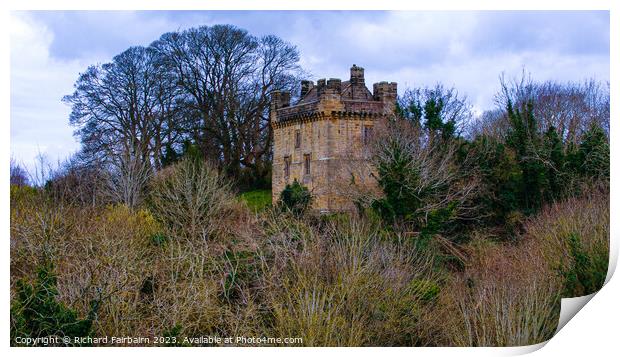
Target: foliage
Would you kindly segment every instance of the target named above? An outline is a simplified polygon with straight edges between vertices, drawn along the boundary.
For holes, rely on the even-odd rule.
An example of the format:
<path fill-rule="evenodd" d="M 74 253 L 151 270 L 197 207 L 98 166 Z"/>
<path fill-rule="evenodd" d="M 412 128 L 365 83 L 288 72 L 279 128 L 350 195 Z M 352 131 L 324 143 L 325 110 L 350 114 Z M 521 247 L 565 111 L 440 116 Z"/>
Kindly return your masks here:
<path fill-rule="evenodd" d="M 540 150 L 541 140 L 538 130 L 538 125 L 533 113 L 533 104 L 530 100 L 521 108 L 514 108 L 509 100 L 507 110 L 511 128 L 507 135 L 507 144 L 515 150 L 516 158 L 521 170 L 521 189 L 520 206 L 526 213 L 536 212 L 541 206 L 543 202 L 543 196 L 547 181 L 546 171 L 544 163 L 544 158 L 540 157 Z"/>
<path fill-rule="evenodd" d="M 468 173 L 462 168 L 469 163 L 470 157 L 469 152 L 460 157 L 461 142 L 457 138 L 447 139 L 430 135 L 427 130 L 415 125 L 408 120 L 396 119 L 378 124 L 376 144 L 371 148 L 372 154 L 371 160 L 376 170 L 376 180 L 383 193 L 372 202 L 372 206 L 387 225 L 420 233 L 420 238 L 425 240 L 437 233 L 446 233 L 447 227 L 458 231 L 457 223 L 470 219 L 469 215 L 473 212 L 472 200 L 479 187 L 475 173 Z"/>
<path fill-rule="evenodd" d="M 480 189 L 476 199 L 480 212 L 479 223 L 484 226 L 500 226 L 507 221 L 507 217 L 520 208 L 521 180 L 522 174 L 513 151 L 504 143 L 490 136 L 483 135 L 478 137 L 472 142 L 464 146 L 464 151 L 472 156 L 473 168 L 465 168 L 472 171 L 467 175 L 477 175 L 480 181 Z M 459 153 L 460 158 L 466 153 Z"/>
<path fill-rule="evenodd" d="M 378 162 L 377 170 L 379 179 L 378 182 L 386 197 L 374 201 L 373 206 L 387 223 L 395 223 L 395 221 L 410 220 L 414 219 L 413 215 L 422 205 L 421 193 L 415 191 L 419 184 L 420 179 L 419 174 L 419 170 L 410 167 L 415 163 L 414 158 L 406 152 L 394 141 L 386 144 L 386 150 L 390 150 L 390 154 L 391 160 Z M 403 185 L 412 181 L 411 185 Z"/>
<path fill-rule="evenodd" d="M 455 88 L 445 88 L 442 84 L 438 84 L 433 87 L 415 88 L 407 89 L 397 102 L 397 115 L 402 118 L 409 121 L 416 126 L 425 128 L 428 132 L 430 136 L 435 136 L 440 137 L 446 140 L 459 135 L 468 121 L 470 121 L 472 117 L 471 105 L 468 103 L 467 98 L 459 95 Z"/>
<path fill-rule="evenodd" d="M 23 279 L 16 282 L 16 288 L 15 299 L 11 305 L 11 344 L 14 344 L 17 337 L 45 337 L 49 336 L 70 337 L 70 342 L 61 342 L 62 345 L 74 345 L 73 337 L 85 337 L 91 335 L 93 321 L 96 316 L 100 301 L 93 301 L 88 316 L 84 319 L 80 319 L 76 311 L 68 308 L 57 300 L 58 293 L 57 278 L 50 263 L 37 267 L 37 276 L 34 282 L 30 283 Z"/>
<path fill-rule="evenodd" d="M 609 178 L 610 172 L 610 150 L 608 140 L 603 130 L 598 125 L 592 125 L 588 131 L 584 135 L 579 147 L 579 154 L 578 152 L 579 161 L 578 166 L 582 174 L 588 177 L 601 178 Z"/>
<path fill-rule="evenodd" d="M 279 202 L 282 208 L 290 211 L 297 215 L 303 214 L 309 207 L 312 201 L 312 196 L 310 192 L 306 187 L 302 185 L 296 180 L 291 184 L 287 184 L 283 191 L 281 192 Z"/>
<path fill-rule="evenodd" d="M 597 256 L 591 257 L 585 252 L 580 239 L 578 235 L 573 233 L 567 239 L 572 262 L 571 266 L 567 271 L 563 272 L 565 281 L 564 296 L 570 297 L 586 295 L 596 292 L 602 287 L 606 277 L 607 260 L 607 256 Z"/>

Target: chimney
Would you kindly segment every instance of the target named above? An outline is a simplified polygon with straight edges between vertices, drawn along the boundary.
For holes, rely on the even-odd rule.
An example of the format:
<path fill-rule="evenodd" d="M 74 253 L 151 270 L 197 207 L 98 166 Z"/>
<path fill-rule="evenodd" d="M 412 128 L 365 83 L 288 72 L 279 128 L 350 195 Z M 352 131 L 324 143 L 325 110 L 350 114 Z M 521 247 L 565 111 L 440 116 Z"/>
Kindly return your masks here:
<path fill-rule="evenodd" d="M 350 83 L 353 85 L 363 85 L 365 84 L 364 73 L 364 68 L 356 66 L 354 63 L 353 65 L 350 69 Z"/>

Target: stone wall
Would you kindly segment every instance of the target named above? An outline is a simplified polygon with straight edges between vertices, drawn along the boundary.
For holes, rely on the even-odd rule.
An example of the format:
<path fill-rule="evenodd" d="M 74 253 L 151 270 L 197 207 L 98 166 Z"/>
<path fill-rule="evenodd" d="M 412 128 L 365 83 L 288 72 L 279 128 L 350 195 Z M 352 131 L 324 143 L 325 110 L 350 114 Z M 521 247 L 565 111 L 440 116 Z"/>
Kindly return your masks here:
<path fill-rule="evenodd" d="M 372 169 L 367 163 L 367 155 L 364 135 L 370 133 L 377 119 L 383 117 L 393 111 L 396 99 L 396 83 L 381 82 L 374 85 L 372 94 L 365 87 L 362 68 L 354 65 L 351 69 L 351 80 L 344 83 L 340 79 L 319 80 L 316 85 L 308 81 L 302 83 L 303 94 L 298 105 L 290 105 L 288 92 L 276 92 L 272 95 L 271 124 L 274 132 L 272 191 L 274 203 L 278 200 L 281 192 L 286 186 L 296 180 L 308 188 L 314 197 L 313 208 L 323 212 L 331 212 L 353 209 L 353 203 L 347 191 L 353 181 L 359 188 L 372 190 L 377 187 L 372 176 Z M 306 174 L 305 163 L 306 154 L 310 159 L 310 173 Z M 285 160 L 290 160 L 288 177 L 285 172 Z M 300 137 L 300 146 L 296 147 L 296 132 Z"/>

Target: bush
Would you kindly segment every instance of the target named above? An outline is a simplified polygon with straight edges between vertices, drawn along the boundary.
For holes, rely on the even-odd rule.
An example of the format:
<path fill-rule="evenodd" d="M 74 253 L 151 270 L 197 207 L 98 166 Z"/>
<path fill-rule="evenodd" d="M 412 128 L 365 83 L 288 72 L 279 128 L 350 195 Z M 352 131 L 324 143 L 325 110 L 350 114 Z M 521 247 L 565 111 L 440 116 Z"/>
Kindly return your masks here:
<path fill-rule="evenodd" d="M 583 175 L 588 177 L 605 178 L 609 179 L 610 171 L 610 149 L 607 136 L 603 130 L 598 125 L 593 125 L 584 135 L 580 144 L 578 155 L 579 161 L 578 166 Z"/>
<path fill-rule="evenodd" d="M 574 233 L 568 237 L 567 241 L 570 253 L 571 263 L 567 270 L 562 273 L 565 279 L 564 296 L 570 297 L 586 295 L 593 293 L 602 287 L 605 281 L 607 270 L 608 260 L 607 256 L 593 255 L 588 254 L 584 249 L 580 237 Z"/>
<path fill-rule="evenodd" d="M 437 313 L 436 328 L 445 338 L 444 344 L 452 346 L 517 346 L 534 344 L 548 340 L 556 331 L 559 314 L 561 291 L 561 281 L 547 266 L 537 250 L 529 246 L 521 245 L 495 244 L 482 237 L 477 237 L 471 241 L 467 248 L 469 252 L 469 264 L 463 273 L 453 275 L 444 290 L 450 293 L 441 295 Z"/>
<path fill-rule="evenodd" d="M 603 286 L 607 274 L 609 257 L 609 228 L 610 224 L 609 207 L 609 192 L 606 187 L 596 189 L 592 188 L 586 191 L 582 197 L 573 197 L 545 208 L 539 216 L 527 223 L 526 228 L 529 239 L 537 241 L 540 253 L 545 259 L 553 274 L 561 276 L 564 281 L 564 297 L 587 295 L 595 292 Z"/>
<path fill-rule="evenodd" d="M 168 228 L 174 235 L 191 238 L 209 239 L 217 230 L 222 219 L 230 210 L 234 201 L 230 186 L 216 170 L 208 164 L 199 160 L 185 159 L 180 162 L 164 169 L 152 182 L 149 204 L 154 216 Z"/>
<path fill-rule="evenodd" d="M 70 342 L 64 345 L 74 345 L 73 337 L 85 337 L 90 335 L 93 321 L 99 305 L 99 301 L 93 301 L 87 318 L 79 320 L 77 312 L 57 301 L 58 292 L 57 287 L 57 279 L 52 265 L 49 263 L 38 267 L 36 280 L 30 285 L 24 278 L 16 282 L 16 296 L 11 307 L 11 345 L 14 345 L 16 337 L 41 337 L 54 336 L 71 338 Z"/>
<path fill-rule="evenodd" d="M 445 290 L 450 294 L 441 294 L 439 307 L 436 312 L 438 317 L 436 330 L 442 331 L 446 344 L 460 346 L 505 346 L 528 345 L 542 342 L 552 337 L 557 327 L 561 298 L 590 294 L 601 288 L 605 280 L 609 255 L 609 193 L 604 189 L 590 189 L 583 197 L 574 197 L 547 207 L 524 223 L 523 232 L 515 244 L 495 243 L 488 238 L 477 236 L 465 247 L 469 254 L 469 261 L 464 273 L 454 274 Z"/>
<path fill-rule="evenodd" d="M 305 346 L 425 345 L 431 343 L 426 332 L 426 320 L 430 315 L 431 307 L 439 291 L 439 276 L 433 269 L 432 257 L 416 249 L 410 241 L 387 240 L 377 227 L 356 219 L 340 219 L 325 223 L 322 228 L 305 225 L 294 217 L 289 218 L 277 217 L 278 221 L 271 225 L 266 239 L 271 262 L 265 266 L 263 277 L 267 279 L 264 284 L 278 288 L 265 290 L 269 310 L 273 311 L 273 335 L 278 336 L 301 336 Z"/>
<path fill-rule="evenodd" d="M 311 204 L 312 198 L 311 194 L 307 188 L 303 186 L 296 180 L 291 184 L 287 184 L 285 188 L 281 193 L 280 198 L 280 203 L 282 208 L 292 211 L 294 214 L 299 215 L 305 212 Z"/>

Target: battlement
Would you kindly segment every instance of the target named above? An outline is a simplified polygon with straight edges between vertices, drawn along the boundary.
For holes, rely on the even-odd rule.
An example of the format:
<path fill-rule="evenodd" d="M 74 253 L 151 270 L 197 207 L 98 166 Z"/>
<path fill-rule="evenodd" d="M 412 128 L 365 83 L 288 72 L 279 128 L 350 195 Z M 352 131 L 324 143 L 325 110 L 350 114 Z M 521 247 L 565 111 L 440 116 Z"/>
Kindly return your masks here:
<path fill-rule="evenodd" d="M 364 151 L 372 134 L 372 130 L 377 120 L 393 113 L 396 104 L 397 86 L 395 82 L 381 82 L 373 84 L 373 93 L 365 86 L 364 68 L 354 65 L 350 68 L 350 78 L 346 81 L 336 78 L 320 79 L 315 83 L 309 80 L 301 81 L 299 100 L 292 104 L 289 92 L 272 91 L 270 117 L 273 135 L 272 194 L 275 201 L 286 186 L 296 180 L 311 189 L 314 195 L 313 208 L 323 212 L 339 211 L 351 209 L 352 204 L 339 189 L 350 187 L 351 173 L 345 170 L 349 166 L 364 170 Z M 356 182 L 371 190 L 374 186 L 371 181 L 366 182 L 369 172 L 355 173 Z M 359 160 L 353 164 L 351 160 Z"/>
<path fill-rule="evenodd" d="M 271 118 L 272 122 L 282 122 L 311 117 L 313 118 L 320 117 L 313 112 L 343 112 L 350 116 L 356 113 L 367 115 L 377 114 L 382 115 L 388 114 L 395 109 L 397 94 L 397 84 L 393 82 L 381 82 L 373 84 L 372 94 L 365 85 L 364 68 L 354 64 L 350 69 L 350 78 L 347 82 L 337 78 L 321 78 L 315 83 L 309 80 L 302 80 L 299 100 L 294 104 L 290 102 L 290 92 L 273 91 L 271 107 L 272 113 Z"/>
<path fill-rule="evenodd" d="M 342 88 L 342 80 L 335 78 L 331 78 L 328 80 L 324 79 L 320 79 L 317 83 L 317 97 L 322 98 L 330 97 L 334 99 L 340 96 Z"/>
<path fill-rule="evenodd" d="M 290 106 L 290 92 L 286 91 L 276 91 L 278 90 L 271 92 L 271 109 L 274 110 Z"/>
<path fill-rule="evenodd" d="M 312 81 L 308 80 L 302 80 L 301 83 L 301 90 L 300 97 L 302 97 L 302 98 L 308 94 L 314 87 L 314 83 Z"/>
<path fill-rule="evenodd" d="M 373 96 L 374 100 L 381 101 L 396 99 L 397 93 L 397 82 L 389 82 L 383 81 L 378 83 L 373 84 Z"/>

